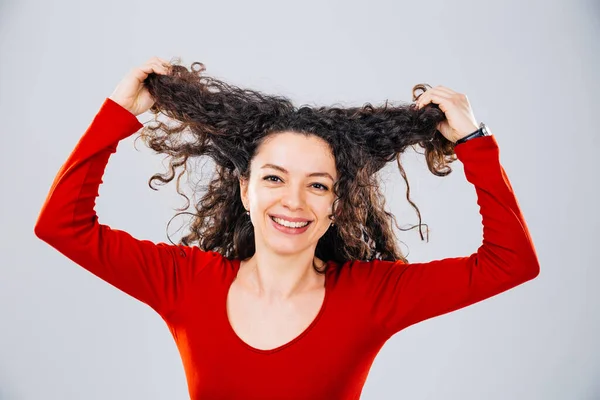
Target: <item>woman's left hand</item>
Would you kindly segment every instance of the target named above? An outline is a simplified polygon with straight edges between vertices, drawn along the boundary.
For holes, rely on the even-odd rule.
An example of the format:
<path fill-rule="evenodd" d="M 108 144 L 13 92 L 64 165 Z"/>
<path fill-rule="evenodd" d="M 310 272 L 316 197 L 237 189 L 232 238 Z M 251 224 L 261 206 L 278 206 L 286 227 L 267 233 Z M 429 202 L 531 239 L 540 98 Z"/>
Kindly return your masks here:
<path fill-rule="evenodd" d="M 440 109 L 445 113 L 446 120 L 438 124 L 437 128 L 449 141 L 454 142 L 476 131 L 479 127 L 476 121 L 468 99 L 465 94 L 458 93 L 450 89 L 443 86 L 437 86 L 427 90 L 420 95 L 416 101 L 416 105 L 419 109 L 430 103 L 438 104 Z"/>

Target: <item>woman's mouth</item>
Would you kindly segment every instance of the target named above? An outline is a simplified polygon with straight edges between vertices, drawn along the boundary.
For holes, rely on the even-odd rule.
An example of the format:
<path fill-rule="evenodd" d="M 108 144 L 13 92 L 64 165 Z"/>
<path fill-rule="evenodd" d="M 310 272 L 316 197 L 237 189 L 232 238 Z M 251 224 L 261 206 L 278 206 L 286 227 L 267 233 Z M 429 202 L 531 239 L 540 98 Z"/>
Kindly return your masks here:
<path fill-rule="evenodd" d="M 305 232 L 308 228 L 308 227 L 313 221 L 309 221 L 301 223 L 293 223 L 276 217 L 270 216 L 272 222 L 274 227 L 281 232 L 289 234 L 299 234 Z"/>

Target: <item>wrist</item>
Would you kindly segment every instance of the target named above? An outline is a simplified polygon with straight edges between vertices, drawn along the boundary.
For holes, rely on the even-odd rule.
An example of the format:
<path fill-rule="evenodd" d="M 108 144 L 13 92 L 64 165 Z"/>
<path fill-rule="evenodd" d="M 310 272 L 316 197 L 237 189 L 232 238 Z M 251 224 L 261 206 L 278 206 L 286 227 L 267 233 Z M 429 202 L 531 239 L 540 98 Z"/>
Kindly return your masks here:
<path fill-rule="evenodd" d="M 473 125 L 471 129 L 470 129 L 466 132 L 461 132 L 454 138 L 453 142 L 455 143 L 459 141 L 472 135 L 478 131 L 480 127 L 476 125 Z"/>
<path fill-rule="evenodd" d="M 465 135 L 454 142 L 455 146 L 459 145 L 475 138 L 486 136 L 490 136 L 492 134 L 491 133 L 485 124 L 483 122 L 478 126 L 480 127 L 473 132 L 466 135 Z"/>

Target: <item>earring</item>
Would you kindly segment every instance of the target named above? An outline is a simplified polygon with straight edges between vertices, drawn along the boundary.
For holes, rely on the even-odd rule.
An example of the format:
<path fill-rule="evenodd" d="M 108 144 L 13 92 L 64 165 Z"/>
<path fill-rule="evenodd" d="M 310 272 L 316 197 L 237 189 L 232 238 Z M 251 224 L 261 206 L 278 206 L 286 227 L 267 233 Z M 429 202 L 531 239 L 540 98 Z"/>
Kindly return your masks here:
<path fill-rule="evenodd" d="M 247 209 L 246 211 L 246 214 L 249 215 L 250 215 L 250 213 Z"/>

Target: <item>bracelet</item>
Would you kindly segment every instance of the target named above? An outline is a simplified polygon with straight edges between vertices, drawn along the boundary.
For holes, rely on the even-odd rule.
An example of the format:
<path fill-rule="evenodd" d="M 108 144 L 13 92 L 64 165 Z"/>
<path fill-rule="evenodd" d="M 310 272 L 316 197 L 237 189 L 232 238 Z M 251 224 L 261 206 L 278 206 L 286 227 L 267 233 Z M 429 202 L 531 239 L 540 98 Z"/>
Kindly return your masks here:
<path fill-rule="evenodd" d="M 485 136 L 483 130 L 483 123 L 481 123 L 479 129 L 478 129 L 472 133 L 460 139 L 455 142 L 455 146 L 456 146 L 474 138 L 482 136 Z"/>

